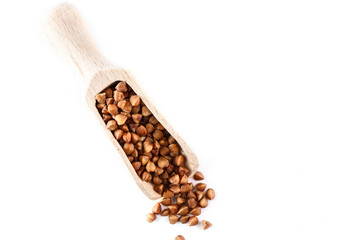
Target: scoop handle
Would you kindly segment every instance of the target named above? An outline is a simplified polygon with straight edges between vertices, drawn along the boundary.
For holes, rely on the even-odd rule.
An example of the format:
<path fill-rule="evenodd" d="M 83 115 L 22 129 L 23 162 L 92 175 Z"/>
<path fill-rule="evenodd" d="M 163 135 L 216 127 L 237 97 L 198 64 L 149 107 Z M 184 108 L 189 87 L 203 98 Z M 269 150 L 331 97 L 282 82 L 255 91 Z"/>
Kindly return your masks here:
<path fill-rule="evenodd" d="M 97 71 L 101 70 L 113 68 L 116 67 L 108 62 L 106 58 L 101 54 L 88 31 L 76 7 L 68 3 L 62 3 L 53 9 L 50 13 L 44 25 L 44 31 L 54 49 L 61 54 L 66 56 L 73 63 L 85 80 L 89 81 Z"/>

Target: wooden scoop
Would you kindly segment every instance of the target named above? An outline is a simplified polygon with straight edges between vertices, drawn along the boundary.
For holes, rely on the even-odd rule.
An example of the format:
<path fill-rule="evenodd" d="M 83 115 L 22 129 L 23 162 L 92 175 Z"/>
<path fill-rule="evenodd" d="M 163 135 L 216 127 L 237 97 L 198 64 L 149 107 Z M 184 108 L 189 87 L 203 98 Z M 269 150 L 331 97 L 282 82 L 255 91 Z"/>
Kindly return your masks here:
<path fill-rule="evenodd" d="M 154 191 L 152 183 L 142 181 L 138 176 L 119 143 L 108 129 L 96 107 L 96 103 L 95 96 L 109 86 L 118 81 L 125 81 L 141 98 L 145 104 L 152 113 L 165 128 L 176 140 L 182 149 L 182 153 L 186 158 L 186 164 L 190 171 L 190 175 L 194 174 L 198 167 L 198 161 L 196 156 L 186 143 L 157 110 L 150 101 L 144 94 L 135 79 L 126 71 L 109 63 L 97 48 L 85 27 L 83 22 L 76 8 L 68 3 L 64 3 L 53 9 L 48 18 L 44 26 L 46 35 L 55 49 L 69 58 L 75 65 L 86 82 L 87 86 L 85 97 L 88 105 L 97 117 L 100 123 L 107 135 L 114 145 L 124 161 L 136 183 L 146 196 L 151 199 L 157 199 L 162 197 Z"/>

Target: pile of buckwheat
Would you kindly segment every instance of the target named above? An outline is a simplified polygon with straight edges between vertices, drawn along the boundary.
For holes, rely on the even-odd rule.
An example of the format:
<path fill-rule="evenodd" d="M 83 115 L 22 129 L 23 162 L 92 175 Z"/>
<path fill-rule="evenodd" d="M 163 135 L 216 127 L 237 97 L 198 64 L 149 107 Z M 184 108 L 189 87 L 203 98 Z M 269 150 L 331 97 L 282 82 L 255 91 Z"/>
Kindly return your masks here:
<path fill-rule="evenodd" d="M 152 183 L 155 191 L 161 195 L 162 199 L 153 207 L 152 212 L 147 214 L 147 221 L 152 222 L 156 219 L 156 215 L 167 216 L 171 225 L 179 221 L 184 224 L 187 223 L 191 226 L 196 226 L 199 222 L 198 217 L 201 213 L 201 209 L 208 207 L 208 200 L 215 199 L 215 191 L 211 188 L 207 189 L 207 184 L 201 182 L 194 185 L 190 182 L 189 175 L 190 171 L 186 166 L 186 158 L 181 152 L 181 148 L 176 141 L 149 110 L 138 95 L 124 82 L 119 83 L 109 87 L 96 96 L 96 105 L 107 127 L 113 134 L 114 138 L 118 141 L 141 180 Z M 197 181 L 204 180 L 204 175 L 198 171 L 194 174 L 193 179 Z M 202 226 L 204 230 L 212 225 L 209 221 L 202 220 Z"/>

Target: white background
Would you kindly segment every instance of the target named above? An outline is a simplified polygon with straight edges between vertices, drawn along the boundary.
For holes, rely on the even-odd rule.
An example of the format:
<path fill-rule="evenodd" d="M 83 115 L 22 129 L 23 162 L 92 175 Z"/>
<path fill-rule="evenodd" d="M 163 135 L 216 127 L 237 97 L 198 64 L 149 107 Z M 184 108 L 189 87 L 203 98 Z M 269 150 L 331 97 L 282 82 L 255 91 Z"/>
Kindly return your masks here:
<path fill-rule="evenodd" d="M 199 158 L 201 171 L 205 174 L 207 184 L 215 189 L 217 196 L 199 218 L 211 221 L 215 225 L 207 231 L 179 224 L 170 225 L 164 217 L 151 224 L 146 222 L 145 217 L 155 203 L 146 198 L 136 186 L 120 158 L 95 118 L 85 105 L 80 78 L 67 63 L 53 51 L 41 35 L 41 21 L 58 1 L 3 1 L 0 10 L 1 117 L 0 132 L 0 240 L 115 239 L 145 239 L 168 240 L 181 233 L 186 239 L 274 239 L 278 240 L 315 239 L 360 239 L 360 211 L 360 93 L 360 18 L 358 1 L 320 1 L 316 0 L 288 1 L 153 1 L 126 0 L 118 1 L 73 1 L 80 11 L 104 54 L 113 62 L 133 72 L 146 93 L 162 113 L 193 149 Z"/>

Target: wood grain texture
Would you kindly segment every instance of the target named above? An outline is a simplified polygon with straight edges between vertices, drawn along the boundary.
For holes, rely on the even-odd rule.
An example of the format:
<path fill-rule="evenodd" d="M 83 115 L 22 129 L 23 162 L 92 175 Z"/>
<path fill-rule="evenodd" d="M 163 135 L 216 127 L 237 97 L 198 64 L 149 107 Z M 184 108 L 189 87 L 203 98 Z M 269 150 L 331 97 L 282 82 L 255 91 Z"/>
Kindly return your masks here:
<path fill-rule="evenodd" d="M 50 42 L 56 51 L 70 60 L 78 70 L 83 77 L 85 81 L 89 81 L 95 73 L 101 70 L 114 68 L 117 67 L 108 62 L 98 49 L 87 29 L 79 13 L 75 7 L 68 3 L 63 3 L 54 8 L 50 13 L 44 25 L 44 31 Z"/>
<path fill-rule="evenodd" d="M 66 56 L 76 67 L 85 80 L 87 87 L 85 96 L 87 104 L 97 117 L 106 134 L 117 150 L 138 186 L 149 199 L 159 199 L 161 196 L 153 190 L 153 185 L 140 179 L 136 173 L 122 148 L 117 140 L 113 137 L 112 132 L 107 129 L 106 125 L 96 107 L 96 103 L 95 96 L 100 92 L 115 82 L 120 81 L 124 81 L 140 96 L 142 100 L 152 113 L 171 135 L 175 138 L 182 149 L 182 153 L 187 159 L 186 163 L 191 172 L 191 177 L 198 168 L 198 161 L 196 156 L 187 144 L 158 111 L 148 98 L 143 92 L 133 76 L 128 72 L 109 63 L 96 46 L 86 28 L 78 12 L 75 7 L 67 3 L 63 3 L 52 10 L 45 24 L 44 30 L 52 45 L 59 53 Z"/>

